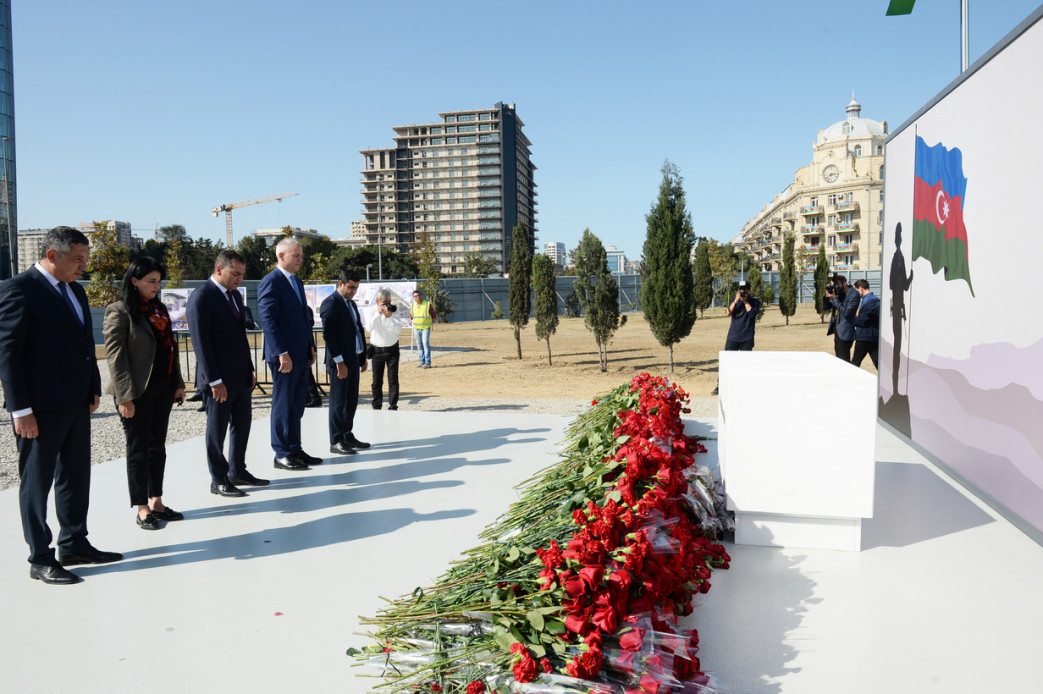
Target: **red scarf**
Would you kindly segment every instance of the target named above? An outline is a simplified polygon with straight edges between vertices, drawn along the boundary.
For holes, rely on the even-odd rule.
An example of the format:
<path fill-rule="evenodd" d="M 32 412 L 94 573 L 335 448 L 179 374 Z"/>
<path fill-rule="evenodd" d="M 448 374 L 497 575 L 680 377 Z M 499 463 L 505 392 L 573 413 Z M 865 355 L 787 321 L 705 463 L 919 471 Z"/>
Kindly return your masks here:
<path fill-rule="evenodd" d="M 176 343 L 173 336 L 170 319 L 159 302 L 146 301 L 139 296 L 139 308 L 144 316 L 161 340 L 167 354 L 167 375 L 171 374 L 176 351 Z"/>

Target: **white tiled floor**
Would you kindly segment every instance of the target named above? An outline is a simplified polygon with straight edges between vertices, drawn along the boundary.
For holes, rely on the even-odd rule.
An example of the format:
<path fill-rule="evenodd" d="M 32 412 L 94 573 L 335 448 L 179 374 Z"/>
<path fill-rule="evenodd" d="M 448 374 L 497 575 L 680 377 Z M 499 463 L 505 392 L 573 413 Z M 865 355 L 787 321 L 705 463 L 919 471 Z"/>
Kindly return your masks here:
<path fill-rule="evenodd" d="M 17 489 L 0 493 L 0 692 L 169 692 L 333 690 L 362 693 L 374 681 L 357 679 L 344 650 L 364 643 L 356 617 L 375 614 L 382 596 L 395 597 L 431 582 L 516 496 L 512 487 L 551 461 L 569 417 L 490 412 L 447 413 L 363 410 L 356 430 L 375 447 L 353 458 L 338 458 L 302 474 L 273 470 L 266 421 L 256 421 L 249 454 L 251 471 L 274 482 L 240 500 L 210 495 L 201 438 L 170 446 L 165 500 L 189 517 L 151 534 L 136 528 L 126 496 L 124 464 L 117 460 L 94 467 L 90 538 L 100 548 L 125 552 L 122 563 L 75 569 L 87 580 L 73 587 L 47 586 L 29 579 L 17 508 Z M 732 547 L 733 569 L 716 574 L 710 594 L 700 597 L 694 619 L 702 634 L 703 662 L 727 693 L 973 692 L 1034 692 L 1043 689 L 1034 661 L 1041 649 L 1043 549 L 942 476 L 889 433 L 878 431 L 876 517 L 863 525 L 863 553 Z M 304 423 L 306 449 L 318 456 L 327 450 L 325 410 L 307 410 Z M 691 429 L 713 434 L 713 420 L 702 420 Z"/>

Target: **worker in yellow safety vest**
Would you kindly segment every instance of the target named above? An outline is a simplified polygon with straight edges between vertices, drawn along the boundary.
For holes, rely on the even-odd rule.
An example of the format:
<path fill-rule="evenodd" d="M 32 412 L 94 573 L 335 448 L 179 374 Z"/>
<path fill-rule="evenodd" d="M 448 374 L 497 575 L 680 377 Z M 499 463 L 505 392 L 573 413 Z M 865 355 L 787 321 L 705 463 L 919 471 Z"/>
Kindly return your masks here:
<path fill-rule="evenodd" d="M 430 334 L 433 321 L 436 316 L 436 311 L 429 301 L 425 300 L 423 292 L 418 288 L 412 293 L 413 301 L 410 305 L 414 342 L 418 347 L 419 353 L 418 368 L 431 368 Z"/>

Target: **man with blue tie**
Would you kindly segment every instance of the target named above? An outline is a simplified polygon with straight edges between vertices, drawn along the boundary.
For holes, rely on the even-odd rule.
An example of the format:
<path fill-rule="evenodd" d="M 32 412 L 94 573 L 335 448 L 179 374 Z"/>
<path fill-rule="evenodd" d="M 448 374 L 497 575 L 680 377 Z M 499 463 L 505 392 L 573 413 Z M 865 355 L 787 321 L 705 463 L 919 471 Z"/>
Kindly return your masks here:
<path fill-rule="evenodd" d="M 80 577 L 62 567 L 71 565 L 107 563 L 122 559 L 122 554 L 95 549 L 86 538 L 90 483 L 90 415 L 98 408 L 101 392 L 90 311 L 85 291 L 75 282 L 86 269 L 90 243 L 80 230 L 62 226 L 51 229 L 44 238 L 44 256 L 30 269 L 0 284 L 0 380 L 3 384 L 7 410 L 11 412 L 18 453 L 20 511 L 24 535 L 30 549 L 30 578 L 49 584 L 78 583 Z M 51 545 L 52 535 L 45 518 L 52 483 L 55 491 L 55 509 L 60 528 L 57 559 Z"/>
<path fill-rule="evenodd" d="M 326 362 L 330 383 L 329 424 L 331 452 L 340 455 L 354 455 L 359 448 L 369 448 L 371 444 L 360 441 L 353 433 L 353 421 L 357 409 L 360 378 L 360 371 L 366 371 L 365 341 L 363 328 L 358 310 L 353 298 L 360 285 L 358 273 L 352 270 L 341 270 L 336 291 L 325 298 L 320 307 L 320 314 L 326 351 Z"/>
<path fill-rule="evenodd" d="M 246 468 L 246 451 L 252 420 L 251 393 L 256 380 L 246 333 L 246 310 L 238 289 L 245 272 L 245 259 L 235 250 L 225 249 L 218 254 L 211 278 L 189 295 L 187 315 L 197 368 L 197 386 L 204 394 L 204 407 L 207 413 L 205 444 L 211 480 L 210 493 L 226 497 L 244 497 L 241 486 L 268 486 L 270 481 L 254 477 Z M 224 455 L 224 441 L 229 432 L 228 456 Z"/>
<path fill-rule="evenodd" d="M 284 238 L 276 245 L 277 265 L 258 285 L 258 307 L 261 326 L 264 334 L 264 357 L 272 374 L 273 384 L 271 418 L 271 443 L 275 453 L 275 468 L 291 470 L 307 470 L 309 465 L 321 464 L 323 459 L 308 455 L 302 448 L 300 424 L 308 397 L 308 372 L 315 359 L 315 349 L 308 317 L 310 313 L 306 304 L 303 284 L 295 274 L 300 269 L 303 259 L 302 246 L 293 238 Z"/>

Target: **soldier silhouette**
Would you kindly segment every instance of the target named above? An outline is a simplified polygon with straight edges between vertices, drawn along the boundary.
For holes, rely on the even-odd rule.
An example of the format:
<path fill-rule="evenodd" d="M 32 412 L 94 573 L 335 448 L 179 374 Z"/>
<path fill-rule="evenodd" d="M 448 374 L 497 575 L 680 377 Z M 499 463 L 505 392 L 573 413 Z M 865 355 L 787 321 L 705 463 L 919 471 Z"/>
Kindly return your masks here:
<path fill-rule="evenodd" d="M 910 288 L 913 277 L 912 270 L 906 278 L 906 269 L 905 260 L 901 250 L 902 230 L 902 224 L 897 223 L 894 237 L 895 243 L 895 250 L 890 267 L 889 285 L 891 296 L 891 310 L 893 338 L 892 367 L 892 398 L 898 394 L 898 386 L 902 341 L 902 325 L 906 318 L 905 293 Z"/>

